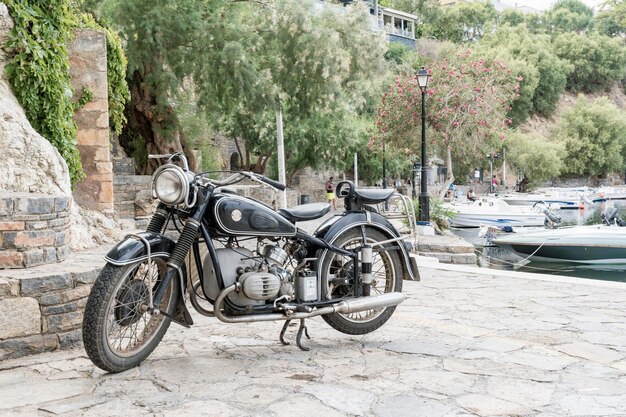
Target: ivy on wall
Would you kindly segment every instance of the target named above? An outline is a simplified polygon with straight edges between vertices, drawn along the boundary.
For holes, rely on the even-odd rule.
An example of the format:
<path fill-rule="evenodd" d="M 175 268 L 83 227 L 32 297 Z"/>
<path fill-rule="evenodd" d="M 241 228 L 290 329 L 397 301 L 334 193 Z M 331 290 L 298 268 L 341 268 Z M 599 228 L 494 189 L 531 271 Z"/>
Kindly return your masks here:
<path fill-rule="evenodd" d="M 15 23 L 6 46 L 12 50 L 14 54 L 5 67 L 9 81 L 18 100 L 24 109 L 27 117 L 35 130 L 50 141 L 58 150 L 68 164 L 72 185 L 84 177 L 79 153 L 76 147 L 76 125 L 73 118 L 74 107 L 72 101 L 67 44 L 72 35 L 72 29 L 76 24 L 75 16 L 70 0 L 4 0 Z"/>
<path fill-rule="evenodd" d="M 82 107 L 91 99 L 92 95 L 85 91 L 77 103 L 72 103 L 72 91 L 70 81 L 68 43 L 73 37 L 73 31 L 77 28 L 89 28 L 104 31 L 106 35 L 109 120 L 111 131 L 119 135 L 126 121 L 123 108 L 130 99 L 130 93 L 125 79 L 127 63 L 118 34 L 98 24 L 91 15 L 80 13 L 72 0 L 3 0 L 8 7 L 15 26 L 6 45 L 14 54 L 5 67 L 9 81 L 16 96 L 33 127 L 56 147 L 68 164 L 72 185 L 82 179 L 84 175 L 76 142 L 76 125 L 73 118 L 74 111 Z"/>

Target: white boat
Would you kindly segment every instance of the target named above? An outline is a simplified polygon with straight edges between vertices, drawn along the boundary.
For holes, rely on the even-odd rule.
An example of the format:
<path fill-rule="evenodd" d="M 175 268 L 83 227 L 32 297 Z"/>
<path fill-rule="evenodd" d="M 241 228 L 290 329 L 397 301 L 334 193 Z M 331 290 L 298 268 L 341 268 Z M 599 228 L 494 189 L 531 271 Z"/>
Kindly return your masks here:
<path fill-rule="evenodd" d="M 600 202 L 610 200 L 621 200 L 626 199 L 626 187 L 602 187 L 597 189 L 595 193 L 590 197 L 591 201 L 596 202 Z"/>
<path fill-rule="evenodd" d="M 492 243 L 510 250 L 523 257 L 532 261 L 569 262 L 588 264 L 626 264 L 626 229 L 615 225 L 592 225 L 590 226 L 575 226 L 567 228 L 555 229 L 525 233 L 515 233 L 505 234 L 492 240 Z"/>
<path fill-rule="evenodd" d="M 450 226 L 460 228 L 487 226 L 496 226 L 500 227 L 505 226 L 540 226 L 544 225 L 546 217 L 541 211 L 527 207 L 511 206 L 505 202 L 499 199 L 484 199 L 476 201 L 464 203 L 456 202 L 444 204 L 443 207 L 451 212 Z"/>
<path fill-rule="evenodd" d="M 510 205 L 526 205 L 531 206 L 539 202 L 543 202 L 549 206 L 556 206 L 560 209 L 578 209 L 582 207 L 585 201 L 593 201 L 593 191 L 585 187 L 581 188 L 553 188 L 548 188 L 540 189 L 534 192 L 526 193 L 519 193 L 515 192 L 506 194 L 500 197 Z"/>

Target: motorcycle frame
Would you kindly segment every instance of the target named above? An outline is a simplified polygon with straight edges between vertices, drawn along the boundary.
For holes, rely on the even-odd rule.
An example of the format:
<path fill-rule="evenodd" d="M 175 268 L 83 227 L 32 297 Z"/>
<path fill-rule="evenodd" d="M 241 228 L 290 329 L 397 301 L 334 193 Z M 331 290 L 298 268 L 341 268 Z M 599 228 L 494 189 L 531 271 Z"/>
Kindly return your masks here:
<path fill-rule="evenodd" d="M 167 271 L 163 279 L 156 289 L 153 299 L 154 305 L 160 305 L 166 289 L 177 272 L 182 290 L 180 302 L 184 303 L 184 290 L 187 286 L 187 277 L 180 265 L 175 264 L 171 259 L 184 233 L 191 228 L 196 229 L 190 247 L 184 251 L 188 254 L 193 251 L 195 267 L 201 282 L 204 295 L 209 302 L 216 301 L 209 299 L 204 288 L 202 260 L 200 254 L 200 234 L 204 240 L 216 273 L 217 284 L 220 292 L 225 290 L 225 286 L 215 247 L 204 216 L 216 188 L 210 184 L 202 188 L 208 193 L 198 197 L 198 203 L 187 220 L 179 238 L 167 262 Z M 338 254 L 352 258 L 354 269 L 354 281 L 355 294 L 353 298 L 357 298 L 363 295 L 361 291 L 361 273 L 358 260 L 359 251 L 347 251 L 297 229 L 294 239 L 300 239 L 320 249 L 325 249 Z M 255 313 L 265 313 L 274 309 L 272 305 L 247 307 L 236 306 L 226 297 L 225 304 L 234 311 L 247 312 L 251 309 Z M 325 301 L 319 300 L 300 304 L 311 307 L 316 307 L 342 302 L 342 298 Z M 169 215 L 177 212 L 176 208 L 159 204 L 159 209 L 165 210 Z M 321 276 L 318 271 L 318 288 L 320 288 Z M 393 250 L 396 248 L 389 248 L 386 250 Z"/>

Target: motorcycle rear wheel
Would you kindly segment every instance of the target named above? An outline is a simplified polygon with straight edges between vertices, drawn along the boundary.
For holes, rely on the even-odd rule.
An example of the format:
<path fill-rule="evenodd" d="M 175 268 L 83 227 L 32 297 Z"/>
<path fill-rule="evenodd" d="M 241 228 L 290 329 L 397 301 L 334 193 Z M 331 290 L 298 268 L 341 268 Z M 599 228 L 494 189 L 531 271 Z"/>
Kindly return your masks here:
<path fill-rule="evenodd" d="M 93 286 L 86 305 L 83 323 L 83 340 L 86 352 L 95 365 L 106 371 L 114 373 L 121 372 L 137 366 L 156 348 L 170 325 L 171 320 L 162 314 L 150 315 L 145 309 L 149 303 L 149 291 L 154 291 L 166 272 L 165 259 L 155 258 L 150 267 L 146 261 L 124 266 L 108 264 L 102 270 Z M 175 309 L 179 293 L 178 279 L 172 279 L 158 309 L 172 315 Z"/>
<path fill-rule="evenodd" d="M 353 281 L 352 258 L 328 251 L 320 263 L 322 274 L 322 297 L 329 300 L 336 298 L 349 297 L 354 294 L 354 288 L 352 284 L 345 285 L 332 283 L 333 279 L 337 282 L 345 279 Z M 321 316 L 332 328 L 344 333 L 354 335 L 367 334 L 381 327 L 391 316 L 395 310 L 395 306 L 348 314 L 336 313 Z M 371 295 L 376 295 L 388 292 L 402 292 L 402 266 L 398 251 L 393 249 L 386 251 L 374 251 L 372 259 L 372 270 L 373 280 L 371 286 Z M 333 245 L 349 250 L 363 246 L 363 239 L 361 228 L 354 228 L 345 232 L 333 241 Z M 366 227 L 365 231 L 368 243 L 380 242 L 389 238 L 378 230 Z M 384 247 L 388 248 L 394 244 L 389 244 Z"/>

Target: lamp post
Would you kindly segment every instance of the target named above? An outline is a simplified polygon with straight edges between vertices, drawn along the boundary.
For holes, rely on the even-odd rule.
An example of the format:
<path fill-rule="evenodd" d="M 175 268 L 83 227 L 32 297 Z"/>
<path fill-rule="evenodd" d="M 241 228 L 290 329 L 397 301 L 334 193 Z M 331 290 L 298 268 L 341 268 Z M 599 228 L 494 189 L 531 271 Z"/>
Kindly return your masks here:
<path fill-rule="evenodd" d="M 420 221 L 429 221 L 429 199 L 427 189 L 427 174 L 426 151 L 426 112 L 425 108 L 426 104 L 426 91 L 430 75 L 428 71 L 423 66 L 416 74 L 416 78 L 422 94 L 421 119 L 422 128 L 421 137 L 421 188 L 419 197 L 420 215 Z"/>

